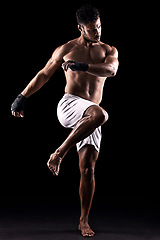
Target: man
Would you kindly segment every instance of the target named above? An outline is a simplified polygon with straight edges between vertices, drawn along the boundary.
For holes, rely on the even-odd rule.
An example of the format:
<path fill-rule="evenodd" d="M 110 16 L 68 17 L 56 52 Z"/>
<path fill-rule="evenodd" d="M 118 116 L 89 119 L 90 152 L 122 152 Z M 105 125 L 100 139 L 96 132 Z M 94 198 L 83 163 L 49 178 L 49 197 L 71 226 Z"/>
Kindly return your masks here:
<path fill-rule="evenodd" d="M 27 98 L 40 89 L 50 78 L 59 67 L 62 66 L 66 79 L 65 93 L 58 105 L 57 112 L 59 121 L 64 127 L 73 129 L 68 137 L 56 151 L 50 155 L 50 158 L 47 164 L 52 173 L 57 176 L 59 173 L 61 161 L 72 146 L 76 145 L 79 157 L 79 164 L 81 176 L 79 192 L 81 204 L 81 212 L 79 228 L 83 236 L 92 236 L 95 234 L 91 229 L 88 223 L 88 218 L 95 188 L 95 180 L 94 176 L 95 164 L 99 154 L 101 138 L 101 126 L 108 120 L 108 115 L 106 111 L 99 106 L 102 96 L 103 88 L 106 78 L 115 76 L 118 68 L 118 53 L 115 47 L 110 47 L 109 45 L 105 44 L 100 41 L 101 33 L 101 24 L 99 11 L 90 5 L 83 5 L 76 13 L 78 24 L 78 28 L 81 34 L 79 38 L 72 40 L 56 49 L 44 68 L 38 72 L 36 76 L 31 81 L 13 103 L 11 107 L 12 115 L 16 117 L 24 117 L 24 104 Z"/>

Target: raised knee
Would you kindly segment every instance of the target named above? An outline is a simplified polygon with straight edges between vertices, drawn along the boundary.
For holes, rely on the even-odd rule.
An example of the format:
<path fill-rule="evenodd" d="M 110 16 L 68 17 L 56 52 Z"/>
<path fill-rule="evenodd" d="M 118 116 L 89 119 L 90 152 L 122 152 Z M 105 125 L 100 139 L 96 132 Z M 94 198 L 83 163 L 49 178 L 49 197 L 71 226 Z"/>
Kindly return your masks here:
<path fill-rule="evenodd" d="M 97 112 L 96 110 L 95 118 L 98 124 L 99 125 L 103 125 L 108 119 L 108 114 L 104 109 L 100 108 L 100 110 L 99 108 Z"/>
<path fill-rule="evenodd" d="M 102 125 L 108 120 L 109 116 L 107 112 L 103 109 L 102 110 L 102 115 L 103 115 L 102 120 L 102 122 L 103 120 Z"/>
<path fill-rule="evenodd" d="M 99 106 L 95 105 L 94 105 L 90 107 L 86 110 L 84 117 L 85 116 L 89 116 L 90 119 L 95 128 L 96 128 L 101 125 L 103 125 L 108 119 L 108 114 L 104 109 Z"/>

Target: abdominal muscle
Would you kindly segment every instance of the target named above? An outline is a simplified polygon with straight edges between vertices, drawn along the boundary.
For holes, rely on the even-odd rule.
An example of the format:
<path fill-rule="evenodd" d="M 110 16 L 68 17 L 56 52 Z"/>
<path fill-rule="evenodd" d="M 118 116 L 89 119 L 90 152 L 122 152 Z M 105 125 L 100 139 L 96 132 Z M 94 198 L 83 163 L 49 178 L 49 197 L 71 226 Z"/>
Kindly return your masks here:
<path fill-rule="evenodd" d="M 99 105 L 102 99 L 102 96 L 104 83 L 106 78 L 98 77 L 91 75 L 87 73 L 79 72 L 74 72 L 69 69 L 66 73 L 65 71 L 66 78 L 66 82 L 65 93 L 67 93 L 79 96 L 83 98 L 91 101 Z"/>

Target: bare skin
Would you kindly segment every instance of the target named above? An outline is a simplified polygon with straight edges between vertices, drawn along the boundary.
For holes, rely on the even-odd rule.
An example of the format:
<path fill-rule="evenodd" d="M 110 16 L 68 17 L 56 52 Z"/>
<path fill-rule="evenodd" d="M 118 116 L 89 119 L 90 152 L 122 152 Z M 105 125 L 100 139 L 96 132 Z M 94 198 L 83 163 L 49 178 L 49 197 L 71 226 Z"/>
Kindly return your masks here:
<path fill-rule="evenodd" d="M 53 175 L 58 176 L 60 170 L 60 166 L 62 159 L 57 152 L 55 152 L 51 154 L 50 157 L 49 162 L 48 160 L 47 165 L 50 170 L 53 174 Z"/>
<path fill-rule="evenodd" d="M 95 165 L 98 158 L 98 153 L 94 148 L 94 147 L 90 145 L 86 145 L 78 152 L 79 156 L 79 166 L 81 175 L 79 191 L 81 206 L 81 214 L 79 227 L 78 227 L 81 232 L 82 236 L 94 236 L 95 234 L 88 224 L 88 219 L 89 213 L 91 206 L 94 193 L 95 189 L 95 179 L 94 175 Z"/>
<path fill-rule="evenodd" d="M 68 93 L 79 96 L 83 98 L 91 101 L 97 104 L 88 108 L 85 112 L 82 119 L 80 120 L 67 138 L 55 152 L 51 154 L 47 164 L 51 172 L 56 176 L 58 176 L 62 160 L 72 146 L 73 146 L 78 142 L 88 136 L 98 127 L 106 122 L 108 118 L 107 112 L 102 107 L 98 106 L 102 100 L 103 88 L 106 78 L 115 76 L 118 68 L 118 53 L 115 47 L 112 47 L 100 41 L 101 33 L 101 22 L 99 17 L 95 22 L 84 25 L 78 25 L 78 28 L 81 33 L 79 38 L 72 40 L 56 49 L 47 63 L 45 67 L 41 70 L 36 75 L 22 92 L 21 94 L 27 98 L 39 90 L 50 78 L 59 67 L 63 67 L 66 79 L 65 93 Z M 98 153 L 92 145 L 86 145 L 78 152 L 79 158 L 79 166 L 81 175 L 79 192 L 81 205 L 81 212 L 79 228 L 82 235 L 91 237 L 95 234 L 91 229 L 88 223 L 88 219 L 94 193 L 95 187 L 95 180 L 94 176 L 95 164 L 98 157 Z M 74 63 L 67 63 L 68 60 L 87 63 L 89 69 L 85 72 L 72 71 L 69 67 Z M 24 117 L 24 111 L 12 112 L 12 115 L 16 117 Z"/>

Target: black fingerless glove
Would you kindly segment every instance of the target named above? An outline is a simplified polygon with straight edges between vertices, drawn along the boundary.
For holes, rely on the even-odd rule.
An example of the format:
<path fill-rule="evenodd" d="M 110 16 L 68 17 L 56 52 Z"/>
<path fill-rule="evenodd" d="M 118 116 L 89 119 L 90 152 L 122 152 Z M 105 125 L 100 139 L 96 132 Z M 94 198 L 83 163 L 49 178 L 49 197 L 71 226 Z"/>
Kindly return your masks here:
<path fill-rule="evenodd" d="M 74 65 L 70 66 L 70 69 L 73 71 L 87 71 L 88 69 L 88 64 L 74 61 L 70 61 L 70 60 L 67 62 L 74 63 Z"/>
<path fill-rule="evenodd" d="M 26 98 L 27 97 L 25 97 L 21 94 L 20 93 L 12 104 L 11 107 L 11 111 L 17 112 L 21 112 L 19 111 L 24 110 L 24 105 Z"/>

